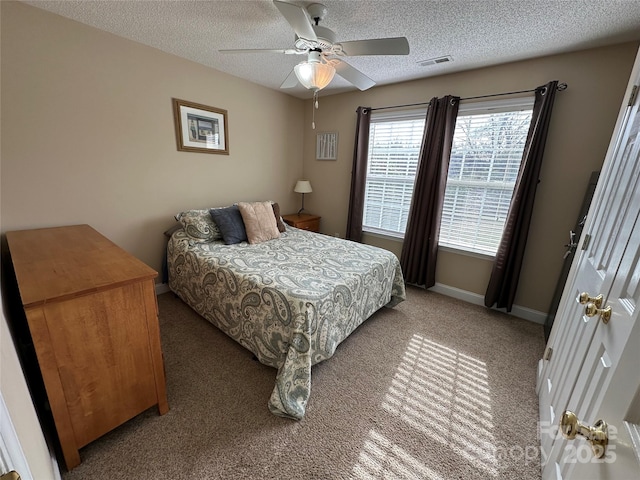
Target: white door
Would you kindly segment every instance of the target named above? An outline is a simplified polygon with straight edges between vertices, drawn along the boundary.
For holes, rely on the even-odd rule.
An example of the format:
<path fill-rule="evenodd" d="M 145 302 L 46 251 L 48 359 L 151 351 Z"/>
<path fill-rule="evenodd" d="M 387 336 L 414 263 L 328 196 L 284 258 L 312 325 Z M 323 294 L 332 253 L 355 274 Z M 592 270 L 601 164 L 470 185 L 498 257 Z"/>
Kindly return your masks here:
<path fill-rule="evenodd" d="M 633 107 L 623 104 L 582 236 L 582 251 L 578 251 L 567 281 L 547 347 L 554 351 L 540 363 L 538 382 L 540 405 L 541 448 L 544 478 L 570 478 L 574 466 L 585 458 L 576 455 L 590 449 L 579 440 L 568 441 L 558 434 L 557 424 L 562 413 L 568 409 L 578 414 L 578 418 L 585 423 L 594 423 L 610 387 L 625 385 L 630 396 L 629 404 L 609 420 L 613 430 L 621 424 L 619 419 L 629 417 L 632 402 L 640 381 L 628 380 L 618 384 L 612 379 L 625 368 L 623 360 L 633 361 L 635 357 L 628 358 L 635 344 L 626 342 L 636 320 L 635 305 L 640 299 L 640 289 L 633 277 L 640 275 L 640 266 L 636 269 L 635 255 L 640 251 L 640 225 L 636 225 L 640 208 L 640 142 L 636 141 L 640 123 L 637 99 Z M 601 307 L 610 306 L 615 310 L 611 321 L 606 325 L 598 315 L 589 317 L 585 313 L 585 306 L 577 301 L 583 291 L 594 297 L 603 294 Z M 640 83 L 640 55 L 639 51 L 625 100 L 629 99 L 633 86 Z M 595 470 L 590 473 L 583 471 L 578 478 L 601 478 Z M 638 469 L 617 478 L 639 478 Z M 615 451 L 613 438 L 608 452 Z"/>
<path fill-rule="evenodd" d="M 0 393 L 0 475 L 14 471 L 18 472 L 23 480 L 33 479 L 23 452 L 1 392 Z"/>
<path fill-rule="evenodd" d="M 608 423 L 608 443 L 604 457 L 599 461 L 595 461 L 587 441 L 578 439 L 570 441 L 565 450 L 575 453 L 575 462 L 565 463 L 559 471 L 565 470 L 564 478 L 631 479 L 640 479 L 640 448 L 640 351 L 640 322 L 638 318 L 640 303 L 640 216 L 636 224 L 607 301 L 612 310 L 611 318 L 608 324 L 599 322 L 584 365 L 590 367 L 582 369 L 569 404 L 580 420 L 584 419 L 590 424 L 601 418 Z"/>

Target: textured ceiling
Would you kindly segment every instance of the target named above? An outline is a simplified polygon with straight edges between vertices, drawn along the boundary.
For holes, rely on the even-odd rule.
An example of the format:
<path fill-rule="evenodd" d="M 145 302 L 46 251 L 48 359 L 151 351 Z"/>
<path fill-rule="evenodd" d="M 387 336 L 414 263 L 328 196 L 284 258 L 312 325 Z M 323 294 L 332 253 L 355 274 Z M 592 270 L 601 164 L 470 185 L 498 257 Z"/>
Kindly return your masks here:
<path fill-rule="evenodd" d="M 319 24 L 336 31 L 337 41 L 406 36 L 412 52 L 407 56 L 373 56 L 345 57 L 346 61 L 381 85 L 564 52 L 640 39 L 640 0 L 321 0 L 328 10 L 328 16 Z M 217 50 L 246 48 L 284 49 L 293 47 L 294 35 L 290 26 L 270 0 L 157 1 L 66 0 L 62 1 L 28 1 L 24 2 L 112 33 L 277 90 L 295 64 L 303 60 L 303 56 L 272 53 L 224 54 Z M 343 92 L 356 89 L 337 75 L 322 94 Z M 449 54 L 454 60 L 447 64 L 422 67 L 418 62 Z M 300 86 L 282 91 L 301 98 L 309 98 L 310 92 Z M 313 2 L 289 1 L 305 7 Z"/>

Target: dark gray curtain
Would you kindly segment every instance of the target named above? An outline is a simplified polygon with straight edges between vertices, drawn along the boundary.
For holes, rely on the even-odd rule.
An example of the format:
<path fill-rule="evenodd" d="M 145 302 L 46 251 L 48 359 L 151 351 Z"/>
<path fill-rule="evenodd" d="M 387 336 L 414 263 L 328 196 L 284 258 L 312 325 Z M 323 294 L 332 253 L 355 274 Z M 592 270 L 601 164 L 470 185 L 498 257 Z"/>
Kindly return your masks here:
<path fill-rule="evenodd" d="M 553 81 L 536 89 L 531 125 L 529 130 L 521 164 L 503 234 L 496 256 L 485 298 L 485 306 L 490 307 L 496 304 L 498 308 L 504 308 L 511 311 L 517 289 L 533 208 L 550 120 L 558 82 Z"/>
<path fill-rule="evenodd" d="M 370 107 L 358 107 L 357 112 L 357 121 L 352 172 L 350 196 L 347 222 L 346 239 L 361 242 L 362 234 L 362 226 L 368 156 L 371 109 Z"/>
<path fill-rule="evenodd" d="M 459 97 L 446 96 L 438 99 L 434 97 L 429 104 L 414 189 L 401 256 L 401 265 L 406 283 L 428 287 L 435 285 L 435 276 L 439 231 L 451 148 L 459 106 Z"/>

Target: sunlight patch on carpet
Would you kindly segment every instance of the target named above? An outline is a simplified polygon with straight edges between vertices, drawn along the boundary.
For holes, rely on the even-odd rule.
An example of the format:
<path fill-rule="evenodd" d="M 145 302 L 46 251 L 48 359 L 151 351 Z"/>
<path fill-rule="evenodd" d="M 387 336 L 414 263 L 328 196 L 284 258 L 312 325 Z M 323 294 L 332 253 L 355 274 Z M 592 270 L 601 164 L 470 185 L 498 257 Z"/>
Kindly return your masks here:
<path fill-rule="evenodd" d="M 364 444 L 359 456 L 358 462 L 353 469 L 354 475 L 358 480 L 388 478 L 417 478 L 435 480 L 445 480 L 442 476 L 433 471 L 405 450 L 396 445 L 387 438 L 374 430 L 371 430 Z"/>
<path fill-rule="evenodd" d="M 382 404 L 382 408 L 388 413 L 397 417 L 419 432 L 424 438 L 425 445 L 419 448 L 430 448 L 437 452 L 444 447 L 486 478 L 498 477 L 497 443 L 493 433 L 494 426 L 491 410 L 491 399 L 486 364 L 477 359 L 431 341 L 419 335 L 414 335 L 411 339 Z M 369 464 L 379 458 L 381 454 L 396 455 L 397 446 L 392 444 L 387 447 L 369 438 L 380 450 L 372 451 L 365 443 L 360 464 L 356 467 L 369 471 Z M 415 476 L 422 472 L 416 467 L 428 469 L 426 465 L 408 462 L 403 465 Z M 377 474 L 396 474 L 394 470 L 383 470 Z M 427 478 L 439 478 L 433 471 Z M 437 464 L 440 459 L 434 458 L 433 463 Z M 410 458 L 408 452 L 402 452 Z"/>

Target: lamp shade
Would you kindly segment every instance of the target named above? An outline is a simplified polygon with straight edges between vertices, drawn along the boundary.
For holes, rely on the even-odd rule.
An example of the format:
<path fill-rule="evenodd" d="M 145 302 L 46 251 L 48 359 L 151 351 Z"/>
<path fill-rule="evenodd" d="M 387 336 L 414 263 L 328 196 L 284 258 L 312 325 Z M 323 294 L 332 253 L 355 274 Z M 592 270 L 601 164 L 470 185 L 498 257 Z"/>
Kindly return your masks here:
<path fill-rule="evenodd" d="M 307 180 L 298 180 L 294 188 L 294 192 L 297 193 L 310 193 L 312 192 L 312 188 L 310 182 Z"/>
<path fill-rule="evenodd" d="M 325 63 L 321 63 L 320 52 L 311 51 L 307 61 L 302 62 L 294 67 L 295 74 L 299 81 L 305 88 L 317 91 L 326 87 L 331 81 L 336 73 L 335 69 L 332 65 Z"/>

